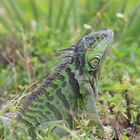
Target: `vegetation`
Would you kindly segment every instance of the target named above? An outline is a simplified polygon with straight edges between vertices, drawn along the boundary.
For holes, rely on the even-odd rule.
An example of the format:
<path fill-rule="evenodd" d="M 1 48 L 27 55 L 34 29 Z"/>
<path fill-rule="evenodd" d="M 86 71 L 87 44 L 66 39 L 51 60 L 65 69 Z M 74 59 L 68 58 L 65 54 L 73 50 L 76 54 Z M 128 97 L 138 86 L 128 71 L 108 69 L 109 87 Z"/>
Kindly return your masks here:
<path fill-rule="evenodd" d="M 139 32 L 140 18 L 140 4 L 139 0 L 69 0 L 26 0 L 22 1 L 18 0 L 0 0 L 0 108 L 1 112 L 0 115 L 2 115 L 6 112 L 14 112 L 18 107 L 17 105 L 21 98 L 27 94 L 33 87 L 33 85 L 46 76 L 54 65 L 60 61 L 56 57 L 58 54 L 60 49 L 69 47 L 71 45 L 80 37 L 92 31 L 96 31 L 105 28 L 113 29 L 114 34 L 114 42 L 109 57 L 100 77 L 99 86 L 100 98 L 97 104 L 99 113 L 102 121 L 105 126 L 106 135 L 104 136 L 108 139 L 123 139 L 121 140 L 138 139 L 140 136 L 140 60 L 140 36 Z M 73 140 L 83 140 L 98 139 L 100 136 L 95 127 L 89 125 L 89 121 L 88 118 L 84 118 L 78 121 L 76 130 L 70 131 Z M 38 140 L 50 140 L 58 138 L 53 138 L 48 134 L 44 137 L 38 136 Z M 71 138 L 63 138 L 63 140 L 67 140 Z M 29 139 L 26 136 L 25 139 Z"/>

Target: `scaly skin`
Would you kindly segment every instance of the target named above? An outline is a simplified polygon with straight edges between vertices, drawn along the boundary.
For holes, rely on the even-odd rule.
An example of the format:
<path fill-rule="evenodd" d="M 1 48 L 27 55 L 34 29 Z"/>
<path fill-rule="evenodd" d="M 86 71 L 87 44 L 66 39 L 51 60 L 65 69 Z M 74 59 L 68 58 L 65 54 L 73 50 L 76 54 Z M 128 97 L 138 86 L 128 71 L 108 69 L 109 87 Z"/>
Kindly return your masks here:
<path fill-rule="evenodd" d="M 105 29 L 100 31 L 91 33 L 78 40 L 74 45 L 69 48 L 62 50 L 67 52 L 63 54 L 59 57 L 65 59 L 58 64 L 52 73 L 42 81 L 41 85 L 33 91 L 26 98 L 20 107 L 20 109 L 15 118 L 18 123 L 23 123 L 28 129 L 29 134 L 33 137 L 34 135 L 34 130 L 37 128 L 42 128 L 51 126 L 51 124 L 59 124 L 64 123 L 71 128 L 74 128 L 75 125 L 74 118 L 86 112 L 88 116 L 92 118 L 98 122 L 102 126 L 96 109 L 95 98 L 99 98 L 98 97 L 97 83 L 101 68 L 111 46 L 113 38 L 113 33 L 109 30 Z"/>

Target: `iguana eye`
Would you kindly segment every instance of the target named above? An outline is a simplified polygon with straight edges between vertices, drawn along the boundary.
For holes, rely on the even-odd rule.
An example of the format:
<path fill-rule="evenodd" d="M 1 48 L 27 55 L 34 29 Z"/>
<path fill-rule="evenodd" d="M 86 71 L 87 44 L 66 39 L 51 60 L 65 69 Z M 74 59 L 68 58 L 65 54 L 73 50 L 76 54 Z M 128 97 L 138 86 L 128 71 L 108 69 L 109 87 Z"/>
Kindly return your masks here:
<path fill-rule="evenodd" d="M 95 38 L 97 42 L 100 41 L 101 37 L 100 39 L 100 35 L 96 35 Z"/>
<path fill-rule="evenodd" d="M 100 39 L 99 35 L 95 37 L 97 38 L 95 39 L 99 40 Z"/>
<path fill-rule="evenodd" d="M 89 62 L 90 67 L 95 70 L 97 68 L 100 61 L 98 58 L 92 58 Z"/>

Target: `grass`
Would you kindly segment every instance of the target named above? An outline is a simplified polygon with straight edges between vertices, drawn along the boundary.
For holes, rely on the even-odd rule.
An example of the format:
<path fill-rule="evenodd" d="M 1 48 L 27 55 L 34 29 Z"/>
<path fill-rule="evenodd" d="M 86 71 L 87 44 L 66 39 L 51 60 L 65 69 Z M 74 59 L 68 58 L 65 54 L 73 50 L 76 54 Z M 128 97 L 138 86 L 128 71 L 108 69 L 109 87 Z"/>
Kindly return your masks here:
<path fill-rule="evenodd" d="M 1 113 L 15 110 L 15 106 L 19 100 L 19 98 L 26 90 L 30 91 L 33 83 L 37 82 L 48 74 L 53 66 L 59 62 L 55 56 L 59 53 L 56 50 L 69 47 L 79 38 L 87 33 L 105 28 L 111 28 L 114 32 L 114 43 L 109 57 L 101 75 L 99 86 L 100 98 L 97 104 L 99 113 L 102 121 L 105 123 L 109 121 L 114 124 L 114 120 L 116 122 L 114 126 L 107 126 L 106 129 L 109 138 L 117 137 L 116 139 L 120 137 L 119 132 L 121 132 L 121 136 L 123 140 L 127 140 L 139 136 L 138 131 L 135 135 L 130 124 L 130 122 L 138 127 L 139 122 L 138 118 L 140 110 L 140 63 L 139 58 L 140 46 L 139 48 L 140 40 L 139 30 L 140 20 L 140 2 L 136 0 L 120 0 L 116 1 L 110 0 L 85 0 L 87 1 L 79 0 L 71 0 L 67 1 L 61 0 L 41 0 L 43 1 L 35 0 L 26 0 L 22 1 L 14 0 L 0 0 L 0 69 L 0 98 L 1 102 L 0 105 Z M 95 128 L 90 127 L 87 123 L 88 119 L 87 118 L 77 122 L 82 126 L 79 131 L 77 130 L 71 132 L 74 139 L 97 139 L 98 135 Z M 38 139 L 52 139 L 51 136 L 44 138 L 38 135 Z M 115 130 L 115 136 L 110 136 L 113 130 Z M 128 129 L 131 129 L 132 134 L 128 134 Z"/>

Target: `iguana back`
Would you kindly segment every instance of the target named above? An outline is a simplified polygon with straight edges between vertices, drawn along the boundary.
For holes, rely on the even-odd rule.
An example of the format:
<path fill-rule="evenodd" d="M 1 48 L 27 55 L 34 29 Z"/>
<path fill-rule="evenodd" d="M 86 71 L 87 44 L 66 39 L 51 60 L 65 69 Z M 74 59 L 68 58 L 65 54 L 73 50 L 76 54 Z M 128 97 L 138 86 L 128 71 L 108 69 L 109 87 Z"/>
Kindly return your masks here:
<path fill-rule="evenodd" d="M 45 122 L 57 120 L 67 120 L 71 128 L 72 128 L 73 124 L 73 119 L 72 115 L 78 110 L 78 100 L 80 97 L 80 87 L 78 82 L 75 78 L 75 74 L 73 72 L 71 65 L 73 63 L 71 58 L 67 58 L 58 65 L 53 72 L 42 81 L 41 85 L 30 94 L 24 102 L 23 100 L 19 113 L 18 111 L 17 121 L 23 122 L 25 124 L 30 127 L 30 126 L 35 127 Z"/>

